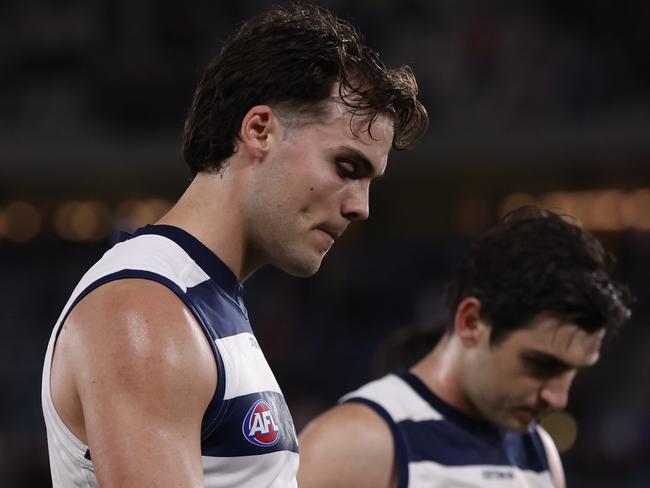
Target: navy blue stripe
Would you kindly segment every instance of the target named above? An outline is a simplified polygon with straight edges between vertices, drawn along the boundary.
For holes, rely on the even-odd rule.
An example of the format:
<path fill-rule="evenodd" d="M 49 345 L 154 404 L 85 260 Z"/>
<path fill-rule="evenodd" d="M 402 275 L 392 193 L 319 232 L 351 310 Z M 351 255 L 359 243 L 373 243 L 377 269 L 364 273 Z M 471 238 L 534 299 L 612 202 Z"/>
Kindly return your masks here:
<path fill-rule="evenodd" d="M 216 254 L 196 238 L 187 232 L 177 227 L 166 225 L 147 225 L 135 231 L 133 238 L 140 235 L 153 234 L 163 236 L 173 241 L 181 247 L 211 278 L 217 282 L 220 287 L 237 303 L 242 302 L 242 288 L 235 275 Z"/>
<path fill-rule="evenodd" d="M 511 463 L 517 466 L 529 466 L 523 469 L 530 469 L 536 472 L 547 471 L 549 467 L 545 449 L 542 441 L 537 431 L 534 430 L 529 433 L 523 434 L 512 432 L 508 432 L 505 437 L 504 442 L 506 453 Z"/>
<path fill-rule="evenodd" d="M 226 296 L 212 280 L 207 280 L 193 287 L 187 289 L 186 294 L 202 315 L 206 323 L 210 324 L 212 330 L 216 337 L 222 338 L 247 332 L 253 333 L 249 322 L 247 316 L 243 314 L 241 309 L 234 304 L 230 298 Z"/>
<path fill-rule="evenodd" d="M 501 466 L 516 466 L 522 469 L 539 472 L 547 470 L 547 466 L 540 460 L 539 453 L 530 438 L 530 434 L 521 434 L 513 432 L 506 433 L 503 438 L 491 438 L 481 437 L 467 431 L 460 425 L 444 420 L 434 420 L 420 421 L 406 420 L 398 423 L 398 428 L 408 440 L 412 461 L 433 461 L 440 464 L 450 466 L 464 466 L 482 464 Z"/>
<path fill-rule="evenodd" d="M 397 375 L 404 381 L 435 410 L 448 420 L 460 425 L 466 430 L 478 436 L 493 439 L 501 439 L 506 431 L 484 419 L 474 418 L 470 417 L 442 400 L 432 391 L 415 375 L 407 370 L 402 370 Z"/>
<path fill-rule="evenodd" d="M 292 419 L 284 398 L 281 393 L 273 392 L 258 392 L 223 401 L 227 406 L 227 417 L 221 424 L 220 428 L 202 442 L 202 455 L 206 456 L 223 457 L 246 456 L 257 455 L 280 451 L 289 451 L 298 453 L 298 445 Z M 278 427 L 278 441 L 273 445 L 265 447 L 259 446 L 248 440 L 243 428 L 244 422 L 251 408 L 258 400 L 264 400 L 269 406 Z"/>
<path fill-rule="evenodd" d="M 545 449 L 536 431 L 526 433 L 509 432 L 483 419 L 472 418 L 446 403 L 436 395 L 416 376 L 405 369 L 397 374 L 439 413 L 443 415 L 444 420 L 419 422 L 407 421 L 401 422 L 400 427 L 412 444 L 414 460 L 430 460 L 447 465 L 490 464 L 497 465 L 510 465 L 537 472 L 548 470 Z"/>
<path fill-rule="evenodd" d="M 121 279 L 145 279 L 157 282 L 165 286 L 177 295 L 192 313 L 206 335 L 214 356 L 217 367 L 218 380 L 217 387 L 203 418 L 202 427 L 202 435 L 207 435 L 216 428 L 223 415 L 223 399 L 226 381 L 223 363 L 215 343 L 216 338 L 205 320 L 201 311 L 195 307 L 193 303 L 178 285 L 164 276 L 151 272 L 140 270 L 127 269 L 106 275 L 92 283 L 81 292 L 73 302 L 61 321 L 62 325 L 76 305 L 91 292 L 104 284 Z M 58 327 L 57 338 L 62 328 Z"/>
<path fill-rule="evenodd" d="M 398 470 L 398 488 L 407 488 L 409 483 L 408 466 L 410 456 L 408 447 L 398 427 L 390 415 L 382 406 L 375 402 L 364 398 L 354 397 L 346 399 L 344 403 L 358 403 L 363 404 L 372 409 L 382 417 L 389 427 L 393 438 L 395 451 L 395 460 Z"/>

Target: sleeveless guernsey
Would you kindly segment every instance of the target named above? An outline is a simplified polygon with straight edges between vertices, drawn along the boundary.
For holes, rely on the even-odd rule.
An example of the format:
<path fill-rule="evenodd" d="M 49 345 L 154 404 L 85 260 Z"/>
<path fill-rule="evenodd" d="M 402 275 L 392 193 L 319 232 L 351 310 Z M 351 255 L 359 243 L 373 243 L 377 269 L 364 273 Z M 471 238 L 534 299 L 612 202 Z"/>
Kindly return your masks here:
<path fill-rule="evenodd" d="M 358 402 L 367 405 L 379 414 L 389 425 L 394 443 L 399 488 L 430 488 L 456 486 L 460 487 L 503 488 L 527 487 L 536 488 L 553 488 L 544 446 L 536 428 L 524 433 L 509 432 L 485 421 L 470 418 L 441 400 L 418 378 L 410 372 L 404 371 L 397 374 L 390 374 L 344 396 L 340 402 Z"/>
<path fill-rule="evenodd" d="M 63 310 L 54 328 L 48 346 L 43 370 L 42 403 L 46 426 L 53 488 L 96 487 L 97 483 L 92 464 L 92 453 L 65 426 L 54 408 L 50 388 L 50 373 L 54 347 L 60 328 L 73 307 L 92 290 L 110 281 L 128 278 L 139 278 L 157 281 L 175 293 L 192 313 L 208 338 L 218 369 L 218 386 L 203 418 L 201 444 L 205 486 L 209 488 L 256 488 L 263 487 L 284 488 L 297 486 L 298 450 L 296 433 L 286 402 L 275 378 L 253 334 L 242 298 L 242 289 L 235 276 L 217 256 L 195 238 L 179 228 L 162 225 L 146 226 L 113 247 L 83 276 Z"/>

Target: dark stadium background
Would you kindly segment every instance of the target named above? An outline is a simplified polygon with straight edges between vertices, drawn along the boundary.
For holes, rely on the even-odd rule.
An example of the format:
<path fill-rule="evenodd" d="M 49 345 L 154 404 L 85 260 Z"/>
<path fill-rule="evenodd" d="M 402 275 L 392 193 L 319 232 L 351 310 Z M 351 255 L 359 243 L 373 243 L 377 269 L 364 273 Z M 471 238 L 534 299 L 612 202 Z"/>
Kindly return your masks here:
<path fill-rule="evenodd" d="M 507 209 L 522 203 L 538 203 L 573 214 L 619 256 L 619 278 L 627 281 L 638 298 L 630 324 L 605 346 L 600 364 L 578 376 L 567 413 L 552 420 L 554 433 L 567 450 L 562 454 L 570 487 L 642 487 L 650 484 L 650 126 L 650 3 L 642 0 L 491 1 L 449 0 L 342 0 L 322 2 L 357 25 L 388 65 L 411 64 L 432 120 L 427 136 L 413 151 L 392 154 L 386 177 L 373 188 L 370 221 L 351 230 L 326 259 L 321 272 L 311 279 L 294 279 L 268 268 L 246 282 L 247 303 L 260 341 L 286 395 L 298 428 L 344 393 L 377 374 L 377 354 L 382 339 L 399 327 L 426 327 L 445 318 L 440 293 L 469 241 Z M 263 1 L 165 0 L 37 0 L 1 2 L 0 14 L 0 487 L 49 487 L 46 439 L 40 404 L 41 366 L 50 330 L 79 276 L 106 250 L 117 229 L 127 229 L 154 220 L 183 191 L 189 176 L 179 155 L 181 127 L 200 70 L 239 23 L 272 3 Z"/>

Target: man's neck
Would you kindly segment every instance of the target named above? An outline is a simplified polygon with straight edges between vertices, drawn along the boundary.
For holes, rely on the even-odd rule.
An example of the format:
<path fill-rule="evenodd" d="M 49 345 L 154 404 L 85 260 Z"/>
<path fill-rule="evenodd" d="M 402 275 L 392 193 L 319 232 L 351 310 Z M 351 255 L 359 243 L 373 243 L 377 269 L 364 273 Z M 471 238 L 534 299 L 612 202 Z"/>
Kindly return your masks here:
<path fill-rule="evenodd" d="M 460 358 L 462 345 L 452 336 L 446 334 L 428 355 L 410 369 L 417 377 L 444 402 L 471 417 L 477 417 L 476 410 L 464 392 L 461 374 L 461 363 Z"/>
<path fill-rule="evenodd" d="M 245 237 L 236 182 L 229 171 L 223 169 L 219 174 L 198 173 L 177 203 L 156 223 L 171 225 L 182 229 L 194 236 L 219 257 L 235 275 L 241 284 L 254 270 L 245 261 Z"/>

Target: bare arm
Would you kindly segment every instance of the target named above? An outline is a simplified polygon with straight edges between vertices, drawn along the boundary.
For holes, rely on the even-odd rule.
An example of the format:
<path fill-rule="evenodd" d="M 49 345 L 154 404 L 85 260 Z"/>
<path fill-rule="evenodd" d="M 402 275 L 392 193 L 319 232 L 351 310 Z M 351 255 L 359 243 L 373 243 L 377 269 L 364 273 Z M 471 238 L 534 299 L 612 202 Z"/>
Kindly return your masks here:
<path fill-rule="evenodd" d="M 71 412 L 68 418 L 74 426 L 77 420 L 79 434 L 89 447 L 98 481 L 101 487 L 149 486 L 154 487 L 203 487 L 200 442 L 200 433 L 202 417 L 215 390 L 217 378 L 215 363 L 207 339 L 192 315 L 174 293 L 156 282 L 144 280 L 122 280 L 100 287 L 82 300 L 69 316 L 57 344 L 52 378 L 53 396 L 58 409 Z M 74 413 L 77 405 L 81 416 L 75 420 Z"/>
<path fill-rule="evenodd" d="M 394 459 L 394 444 L 389 427 L 379 415 L 365 405 L 351 403 L 337 406 L 318 417 L 305 428 L 299 437 L 300 453 L 300 466 L 298 476 L 298 483 L 301 488 L 325 488 L 329 487 L 344 488 L 380 488 L 396 486 L 396 471 Z"/>
<path fill-rule="evenodd" d="M 556 488 L 565 488 L 566 485 L 563 467 L 560 457 L 554 442 L 550 435 L 541 427 L 538 426 L 537 430 L 543 443 L 546 453 L 550 471 L 554 484 Z"/>

